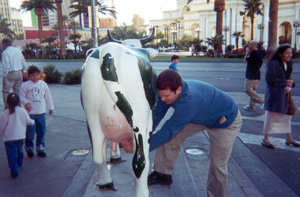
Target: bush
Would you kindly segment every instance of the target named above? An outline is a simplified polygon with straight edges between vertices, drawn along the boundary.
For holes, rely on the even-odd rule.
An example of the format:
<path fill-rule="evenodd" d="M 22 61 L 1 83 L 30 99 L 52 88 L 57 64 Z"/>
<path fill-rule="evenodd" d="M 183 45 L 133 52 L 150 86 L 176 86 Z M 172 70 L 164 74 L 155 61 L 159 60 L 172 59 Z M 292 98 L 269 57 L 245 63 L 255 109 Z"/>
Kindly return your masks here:
<path fill-rule="evenodd" d="M 69 85 L 76 84 L 80 84 L 81 82 L 81 70 L 77 69 L 71 72 L 66 72 L 64 78 L 64 82 L 67 84 L 71 84 Z"/>
<path fill-rule="evenodd" d="M 48 83 L 58 83 L 60 82 L 62 77 L 62 73 L 58 72 L 58 70 L 54 68 L 56 67 L 53 65 L 49 65 L 43 68 L 44 72 L 46 75 L 45 82 Z"/>

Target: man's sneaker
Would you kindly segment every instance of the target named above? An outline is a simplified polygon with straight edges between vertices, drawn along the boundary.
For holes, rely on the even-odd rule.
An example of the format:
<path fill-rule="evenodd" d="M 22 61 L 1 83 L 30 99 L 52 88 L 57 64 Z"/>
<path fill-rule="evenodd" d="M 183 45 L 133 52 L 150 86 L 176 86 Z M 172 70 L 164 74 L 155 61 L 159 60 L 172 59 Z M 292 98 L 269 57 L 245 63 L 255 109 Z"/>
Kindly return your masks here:
<path fill-rule="evenodd" d="M 249 111 L 254 111 L 254 109 L 247 105 L 248 106 L 244 106 L 244 110 Z"/>
<path fill-rule="evenodd" d="M 26 147 L 25 149 L 27 153 L 27 155 L 30 159 L 31 158 L 34 156 L 33 149 L 32 148 L 28 148 Z"/>
<path fill-rule="evenodd" d="M 172 184 L 173 180 L 172 182 L 172 175 L 164 174 L 160 173 L 156 171 L 153 171 L 148 177 L 148 184 L 151 185 L 157 184 L 168 185 Z"/>
<path fill-rule="evenodd" d="M 44 148 L 42 145 L 39 145 L 39 147 L 37 147 L 37 155 L 40 157 L 46 157 L 47 154 L 45 153 Z"/>

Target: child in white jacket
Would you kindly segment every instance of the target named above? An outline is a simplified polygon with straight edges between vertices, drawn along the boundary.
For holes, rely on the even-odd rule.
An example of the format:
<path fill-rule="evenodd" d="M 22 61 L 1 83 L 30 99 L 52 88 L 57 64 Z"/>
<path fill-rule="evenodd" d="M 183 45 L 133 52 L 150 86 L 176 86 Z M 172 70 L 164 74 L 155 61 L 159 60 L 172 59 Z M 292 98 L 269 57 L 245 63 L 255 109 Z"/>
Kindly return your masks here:
<path fill-rule="evenodd" d="M 23 147 L 26 129 L 26 125 L 33 125 L 34 122 L 29 116 L 25 109 L 20 107 L 20 99 L 17 93 L 10 93 L 7 97 L 7 101 L 8 107 L 1 116 L 0 119 L 1 124 L 0 125 L 0 137 L 3 138 L 5 145 L 9 166 L 11 170 L 11 177 L 17 177 L 18 175 L 19 169 L 22 165 L 23 161 Z"/>
<path fill-rule="evenodd" d="M 46 108 L 49 110 L 49 114 L 52 115 L 53 113 L 54 107 L 50 92 L 48 85 L 44 81 L 40 80 L 40 72 L 41 72 L 39 68 L 33 65 L 28 67 L 27 72 L 30 80 L 23 83 L 21 87 L 20 94 L 21 103 L 22 103 L 29 114 L 31 119 L 35 121 L 35 126 L 27 126 L 26 136 L 25 143 L 25 147 L 28 157 L 34 157 L 33 149 L 34 145 L 33 141 L 36 132 L 36 147 L 37 155 L 45 158 L 46 154 L 44 150 L 45 144 L 44 138 L 46 131 L 46 122 L 45 118 Z"/>

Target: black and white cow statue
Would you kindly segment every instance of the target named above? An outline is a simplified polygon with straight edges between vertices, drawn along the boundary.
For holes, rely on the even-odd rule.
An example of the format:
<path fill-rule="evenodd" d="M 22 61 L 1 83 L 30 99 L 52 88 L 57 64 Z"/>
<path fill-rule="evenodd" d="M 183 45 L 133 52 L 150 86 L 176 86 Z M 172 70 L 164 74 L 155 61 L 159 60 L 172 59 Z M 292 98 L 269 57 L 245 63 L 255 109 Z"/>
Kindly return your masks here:
<path fill-rule="evenodd" d="M 88 130 L 92 146 L 93 154 L 93 159 L 97 166 L 99 179 L 97 185 L 100 188 L 109 188 L 116 191 L 107 166 L 106 155 L 107 140 L 114 142 L 119 142 L 133 140 L 133 150 L 134 155 L 132 163 L 133 170 L 137 179 L 136 188 L 136 196 L 143 197 L 149 196 L 147 183 L 147 179 L 149 168 L 149 140 L 152 128 L 152 108 L 155 102 L 155 98 L 154 87 L 156 79 L 156 74 L 149 61 L 150 58 L 154 58 L 159 52 L 153 49 L 143 49 L 141 44 L 145 44 L 153 39 L 154 33 L 154 28 L 152 34 L 148 37 L 140 39 L 132 39 L 121 41 L 115 40 L 108 30 L 108 38 L 113 41 L 94 49 L 88 56 L 82 68 L 82 102 L 88 125 Z"/>

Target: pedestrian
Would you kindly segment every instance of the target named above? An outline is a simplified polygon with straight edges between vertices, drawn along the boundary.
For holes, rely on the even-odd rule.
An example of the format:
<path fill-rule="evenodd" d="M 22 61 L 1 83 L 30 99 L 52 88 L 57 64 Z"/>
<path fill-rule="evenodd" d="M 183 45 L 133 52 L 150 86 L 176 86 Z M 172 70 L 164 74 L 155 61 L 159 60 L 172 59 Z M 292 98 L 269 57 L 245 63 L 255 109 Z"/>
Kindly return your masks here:
<path fill-rule="evenodd" d="M 21 167 L 23 162 L 23 148 L 26 129 L 26 125 L 33 125 L 34 122 L 29 116 L 25 109 L 20 107 L 20 99 L 17 93 L 9 93 L 6 100 L 8 107 L 3 113 L 0 118 L 0 137 L 3 138 L 5 146 L 8 162 L 11 172 L 11 177 L 17 177 L 19 172 L 19 167 Z"/>
<path fill-rule="evenodd" d="M 178 67 L 177 69 L 178 65 L 177 65 L 179 62 L 180 57 L 176 55 L 173 55 L 171 58 L 172 63 L 170 64 L 169 69 L 171 69 L 177 72 L 178 72 Z"/>
<path fill-rule="evenodd" d="M 40 72 L 41 72 L 39 68 L 33 65 L 28 67 L 27 71 L 30 80 L 22 84 L 20 92 L 20 96 L 21 102 L 29 114 L 31 119 L 35 120 L 35 125 L 31 126 L 27 126 L 26 136 L 25 143 L 25 149 L 29 158 L 34 156 L 33 149 L 34 145 L 33 141 L 36 132 L 36 147 L 37 155 L 41 157 L 46 157 L 46 152 L 44 151 L 45 145 L 44 137 L 46 132 L 46 123 L 45 119 L 46 107 L 49 111 L 49 114 L 52 115 L 53 113 L 54 107 L 50 92 L 50 91 L 47 85 L 44 81 L 40 80 Z"/>
<path fill-rule="evenodd" d="M 12 88 L 13 92 L 19 94 L 19 92 L 21 85 L 23 81 L 23 74 L 25 78 L 27 76 L 26 71 L 26 63 L 23 55 L 19 49 L 15 47 L 12 46 L 12 43 L 10 39 L 6 38 L 2 40 L 2 45 L 4 49 L 2 53 L 3 74 L 2 93 L 3 99 L 3 103 L 5 107 L 5 109 L 8 107 L 6 101 L 7 96 Z"/>
<path fill-rule="evenodd" d="M 249 105 L 245 106 L 244 109 L 248 111 L 254 111 L 256 103 L 262 104 L 260 109 L 263 110 L 264 99 L 259 96 L 256 92 L 256 90 L 259 84 L 261 77 L 261 67 L 263 63 L 263 57 L 262 53 L 258 50 L 257 46 L 258 42 L 253 40 L 252 40 L 249 45 L 250 46 L 246 48 L 246 52 L 244 58 L 244 62 L 247 63 L 246 74 L 246 78 L 245 82 L 244 87 L 246 93 L 250 98 Z"/>
<path fill-rule="evenodd" d="M 287 93 L 289 93 L 295 85 L 294 81 L 292 80 L 291 76 L 293 69 L 293 61 L 291 60 L 292 54 L 292 50 L 291 46 L 287 44 L 283 44 L 278 47 L 276 51 L 271 57 L 267 64 L 266 81 L 267 84 L 265 96 L 265 106 L 266 110 L 264 126 L 263 133 L 264 133 L 264 137 L 262 141 L 263 146 L 271 149 L 275 149 L 275 146 L 270 143 L 269 138 L 269 134 L 286 134 L 286 145 L 291 145 L 295 147 L 300 147 L 300 144 L 295 141 L 292 137 L 291 132 L 291 120 L 292 116 L 287 114 L 286 106 L 287 100 Z"/>
<path fill-rule="evenodd" d="M 174 164 L 180 151 L 180 145 L 184 143 L 185 139 L 199 132 L 206 130 L 210 138 L 210 167 L 207 184 L 207 195 L 221 197 L 226 195 L 227 179 L 227 166 L 229 157 L 231 153 L 233 144 L 241 129 L 242 121 L 240 113 L 237 106 L 232 98 L 227 94 L 209 84 L 199 81 L 192 80 L 190 81 L 183 81 L 178 73 L 170 69 L 162 72 L 158 77 L 156 82 L 156 86 L 159 96 L 157 100 L 156 105 L 153 111 L 153 131 L 156 128 L 167 112 L 171 108 L 175 109 L 172 116 L 164 123 L 160 129 L 151 136 L 150 145 L 150 151 L 157 149 L 154 165 L 154 170 L 148 177 L 148 185 L 159 184 L 167 185 L 172 184 L 172 173 Z"/>

